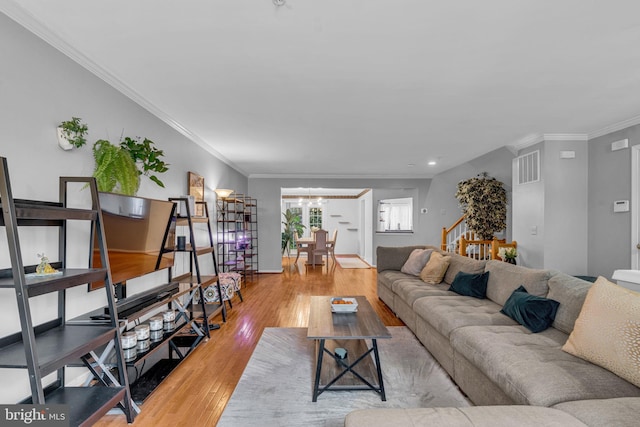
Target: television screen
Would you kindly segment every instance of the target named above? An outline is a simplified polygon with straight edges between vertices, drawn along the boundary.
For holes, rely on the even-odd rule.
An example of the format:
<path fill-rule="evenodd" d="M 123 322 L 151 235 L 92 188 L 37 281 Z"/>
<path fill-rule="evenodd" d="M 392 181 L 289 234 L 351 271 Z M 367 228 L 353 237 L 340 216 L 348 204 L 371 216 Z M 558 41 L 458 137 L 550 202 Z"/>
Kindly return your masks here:
<path fill-rule="evenodd" d="M 173 219 L 175 206 L 174 202 L 110 193 L 100 192 L 99 199 L 102 212 L 107 249 L 113 284 L 123 283 L 129 280 L 155 271 L 173 266 L 174 259 L 175 225 Z M 98 241 L 94 238 L 94 266 L 101 266 L 100 258 L 97 249 Z M 91 290 L 101 287 L 104 283 L 92 283 Z"/>

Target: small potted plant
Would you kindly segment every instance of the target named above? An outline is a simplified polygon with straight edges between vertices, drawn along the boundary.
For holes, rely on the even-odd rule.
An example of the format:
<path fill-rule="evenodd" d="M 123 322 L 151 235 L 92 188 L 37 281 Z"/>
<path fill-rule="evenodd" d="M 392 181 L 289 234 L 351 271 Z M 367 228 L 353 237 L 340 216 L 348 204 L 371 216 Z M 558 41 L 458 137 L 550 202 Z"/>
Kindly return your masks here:
<path fill-rule="evenodd" d="M 501 247 L 498 251 L 498 256 L 504 261 L 512 264 L 516 264 L 517 251 L 515 247 Z"/>
<path fill-rule="evenodd" d="M 86 137 L 88 130 L 88 126 L 82 122 L 81 118 L 75 117 L 70 120 L 61 122 L 57 129 L 58 145 L 64 150 L 69 150 L 82 147 L 86 142 Z"/>

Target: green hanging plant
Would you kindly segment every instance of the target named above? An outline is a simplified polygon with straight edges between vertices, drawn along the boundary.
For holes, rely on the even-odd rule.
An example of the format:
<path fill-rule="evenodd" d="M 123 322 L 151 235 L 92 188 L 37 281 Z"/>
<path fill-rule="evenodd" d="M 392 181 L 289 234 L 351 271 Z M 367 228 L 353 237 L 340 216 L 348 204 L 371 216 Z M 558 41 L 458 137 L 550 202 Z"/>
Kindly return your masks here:
<path fill-rule="evenodd" d="M 140 181 L 140 172 L 130 154 L 124 149 L 119 146 L 115 146 L 106 140 L 97 140 L 93 147 L 93 154 L 95 162 L 95 169 L 93 175 L 96 179 L 98 190 L 104 192 L 113 192 L 128 195 L 135 195 L 139 187 Z"/>
<path fill-rule="evenodd" d="M 120 193 L 127 195 L 135 195 L 139 188 L 141 175 L 145 175 L 159 186 L 164 188 L 164 184 L 154 173 L 165 173 L 168 169 L 169 164 L 163 161 L 164 152 L 156 148 L 154 142 L 145 137 L 141 142 L 139 138 L 125 137 L 118 146 L 112 144 L 107 140 L 97 140 L 93 146 L 93 154 L 95 162 L 95 167 L 93 175 L 96 179 L 99 191 Z M 61 122 L 59 133 L 69 140 L 67 145 L 69 150 L 72 146 L 80 147 L 86 143 L 85 136 L 88 130 L 88 126 L 81 122 L 80 118 L 72 117 L 72 120 Z"/>
<path fill-rule="evenodd" d="M 139 138 L 134 139 L 126 136 L 119 146 L 130 155 L 134 162 L 142 168 L 139 173 L 149 177 L 154 182 L 159 186 L 164 188 L 163 182 L 156 176 L 151 174 L 152 172 L 163 173 L 167 171 L 169 165 L 160 158 L 164 156 L 163 151 L 158 149 L 154 146 L 154 142 L 145 137 L 141 143 Z"/>
<path fill-rule="evenodd" d="M 475 232 L 481 240 L 489 240 L 493 238 L 494 233 L 500 232 L 506 228 L 507 196 L 504 188 L 503 183 L 491 177 L 485 172 L 476 177 L 465 180 L 458 183 L 455 196 L 458 200 L 463 212 L 466 216 L 465 220 L 470 230 Z"/>

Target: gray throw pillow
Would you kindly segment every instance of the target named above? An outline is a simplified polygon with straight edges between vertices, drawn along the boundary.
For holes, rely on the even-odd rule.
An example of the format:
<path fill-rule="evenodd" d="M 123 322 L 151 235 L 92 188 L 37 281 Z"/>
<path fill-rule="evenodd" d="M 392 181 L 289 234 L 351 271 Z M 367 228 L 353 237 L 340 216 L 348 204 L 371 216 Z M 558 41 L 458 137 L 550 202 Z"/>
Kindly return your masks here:
<path fill-rule="evenodd" d="M 401 272 L 415 276 L 419 276 L 422 270 L 427 263 L 433 251 L 432 249 L 414 249 L 411 253 L 409 257 L 401 269 Z"/>

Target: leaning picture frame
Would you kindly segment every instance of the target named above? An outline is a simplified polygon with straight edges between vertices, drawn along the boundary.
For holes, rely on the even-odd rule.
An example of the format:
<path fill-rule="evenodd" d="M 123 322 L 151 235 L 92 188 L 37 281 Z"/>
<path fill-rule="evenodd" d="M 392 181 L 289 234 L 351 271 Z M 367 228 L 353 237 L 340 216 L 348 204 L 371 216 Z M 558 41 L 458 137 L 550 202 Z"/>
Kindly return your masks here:
<path fill-rule="evenodd" d="M 204 178 L 201 176 L 193 172 L 188 172 L 188 195 L 193 196 L 195 201 L 196 202 L 204 202 Z M 199 216 L 201 217 L 205 215 L 203 203 L 196 203 L 194 216 Z"/>

